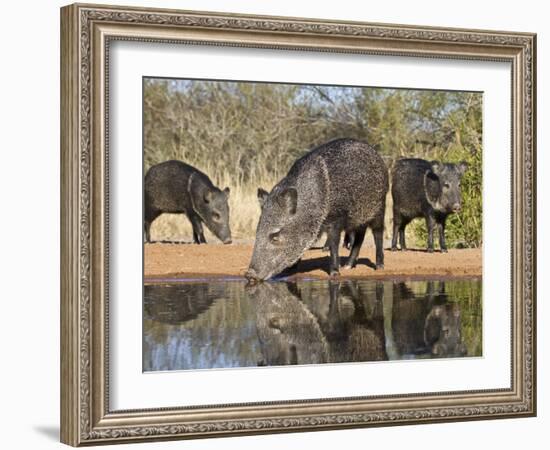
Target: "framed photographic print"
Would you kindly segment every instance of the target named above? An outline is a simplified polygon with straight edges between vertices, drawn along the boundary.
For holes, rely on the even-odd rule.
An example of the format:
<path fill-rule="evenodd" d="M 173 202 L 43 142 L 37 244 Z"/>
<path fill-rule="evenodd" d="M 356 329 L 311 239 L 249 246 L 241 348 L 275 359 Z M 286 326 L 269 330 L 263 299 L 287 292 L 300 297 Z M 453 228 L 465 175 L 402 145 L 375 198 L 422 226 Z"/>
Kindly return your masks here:
<path fill-rule="evenodd" d="M 74 4 L 61 9 L 62 315 L 61 440 L 72 446 L 126 442 L 531 416 L 536 413 L 535 289 L 535 136 L 536 36 L 529 33 L 456 29 Z"/>

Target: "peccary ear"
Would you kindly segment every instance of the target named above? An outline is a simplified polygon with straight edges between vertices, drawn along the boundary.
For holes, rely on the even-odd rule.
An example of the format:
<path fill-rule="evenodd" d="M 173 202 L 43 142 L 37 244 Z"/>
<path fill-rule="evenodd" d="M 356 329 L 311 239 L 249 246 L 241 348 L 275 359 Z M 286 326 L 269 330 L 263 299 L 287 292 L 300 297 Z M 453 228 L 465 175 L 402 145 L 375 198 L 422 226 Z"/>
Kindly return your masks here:
<path fill-rule="evenodd" d="M 260 205 L 260 207 L 262 207 L 266 199 L 269 194 L 267 191 L 262 188 L 258 188 L 257 193 L 258 200 Z"/>
<path fill-rule="evenodd" d="M 277 199 L 277 203 L 283 208 L 291 215 L 293 215 L 296 213 L 297 203 L 297 190 L 292 187 L 284 190 L 278 194 Z"/>
<path fill-rule="evenodd" d="M 230 193 L 230 189 L 231 188 L 227 187 L 223 190 L 223 194 L 224 193 L 226 197 L 228 197 Z"/>
<path fill-rule="evenodd" d="M 432 161 L 430 162 L 433 173 L 434 173 L 437 175 L 441 174 L 440 173 L 443 168 L 443 164 L 439 161 Z"/>
<path fill-rule="evenodd" d="M 465 173 L 469 166 L 467 162 L 463 161 L 461 161 L 461 162 L 457 164 L 457 168 L 460 174 L 461 175 L 463 175 Z"/>

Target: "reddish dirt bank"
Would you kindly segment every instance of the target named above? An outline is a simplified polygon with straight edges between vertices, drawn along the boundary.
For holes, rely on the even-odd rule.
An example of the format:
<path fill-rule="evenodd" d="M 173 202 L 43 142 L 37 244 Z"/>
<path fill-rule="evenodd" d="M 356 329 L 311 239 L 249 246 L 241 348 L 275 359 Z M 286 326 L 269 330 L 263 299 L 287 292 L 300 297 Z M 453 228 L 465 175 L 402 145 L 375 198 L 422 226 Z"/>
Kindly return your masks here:
<path fill-rule="evenodd" d="M 144 258 L 145 280 L 153 283 L 155 279 L 191 278 L 242 277 L 249 265 L 253 244 L 233 244 L 229 245 L 209 244 L 204 245 L 155 243 L 145 245 Z M 404 252 L 385 251 L 385 269 L 376 271 L 371 267 L 374 260 L 374 248 L 365 247 L 361 251 L 357 267 L 351 270 L 341 270 L 341 277 L 346 278 L 423 277 L 442 277 L 482 276 L 482 256 L 481 249 L 453 249 L 446 253 L 428 253 L 423 250 L 411 250 Z M 328 254 L 317 249 L 307 251 L 299 264 L 296 273 L 291 277 L 327 278 Z M 346 260 L 348 251 L 342 248 L 342 262 Z"/>

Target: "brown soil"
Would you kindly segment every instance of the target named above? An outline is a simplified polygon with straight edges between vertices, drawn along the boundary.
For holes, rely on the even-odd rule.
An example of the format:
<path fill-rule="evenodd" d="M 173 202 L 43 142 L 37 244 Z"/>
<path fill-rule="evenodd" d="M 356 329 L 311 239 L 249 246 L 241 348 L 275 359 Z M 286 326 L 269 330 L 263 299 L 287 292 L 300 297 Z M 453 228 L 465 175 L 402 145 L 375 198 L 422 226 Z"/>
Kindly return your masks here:
<path fill-rule="evenodd" d="M 145 282 L 152 282 L 164 279 L 195 278 L 242 277 L 247 269 L 251 256 L 253 244 L 233 244 L 229 245 L 211 244 L 196 245 L 192 244 L 154 243 L 145 245 L 144 258 Z M 482 256 L 481 249 L 453 249 L 446 253 L 428 253 L 424 250 L 411 250 L 404 252 L 385 251 L 385 270 L 373 270 L 374 248 L 365 247 L 361 251 L 357 267 L 350 270 L 341 270 L 340 274 L 342 278 L 427 277 L 461 277 L 482 275 Z M 328 254 L 319 249 L 312 249 L 305 253 L 292 277 L 328 279 Z M 348 251 L 342 248 L 342 263 L 346 260 Z"/>

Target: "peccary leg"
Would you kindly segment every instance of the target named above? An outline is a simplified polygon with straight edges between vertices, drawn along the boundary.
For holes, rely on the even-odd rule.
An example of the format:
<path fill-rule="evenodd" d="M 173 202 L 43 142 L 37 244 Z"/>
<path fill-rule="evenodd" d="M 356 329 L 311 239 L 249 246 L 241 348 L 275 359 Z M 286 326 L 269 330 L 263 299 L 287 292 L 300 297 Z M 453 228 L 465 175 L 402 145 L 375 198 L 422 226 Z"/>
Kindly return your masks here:
<path fill-rule="evenodd" d="M 330 265 L 329 269 L 330 273 L 330 276 L 335 276 L 339 275 L 339 253 L 340 233 L 338 230 L 334 228 L 329 229 L 327 241 L 329 242 L 330 256 Z"/>
<path fill-rule="evenodd" d="M 428 246 L 427 251 L 431 254 L 434 250 L 434 229 L 436 224 L 435 219 L 431 215 L 427 215 L 426 217 L 426 221 L 428 233 Z"/>
<path fill-rule="evenodd" d="M 146 243 L 150 243 L 151 241 L 150 232 L 151 222 L 147 221 L 144 221 L 144 225 L 145 239 Z"/>
<path fill-rule="evenodd" d="M 406 226 L 408 222 L 402 215 L 394 211 L 393 228 L 392 243 L 391 250 L 396 252 L 397 248 L 397 241 L 399 236 L 400 246 L 401 250 L 406 250 L 405 237 L 404 231 Z"/>
<path fill-rule="evenodd" d="M 346 232 L 344 236 L 343 244 L 342 246 L 347 249 L 352 249 L 354 240 L 354 236 L 353 232 Z M 330 245 L 330 239 L 327 235 L 327 239 L 322 249 L 324 252 L 329 251 Z"/>
<path fill-rule="evenodd" d="M 391 249 L 393 251 L 397 251 L 397 242 L 398 236 L 400 229 L 400 221 L 398 218 L 398 216 L 394 210 L 393 223 L 393 231 Z"/>
<path fill-rule="evenodd" d="M 151 241 L 150 229 L 153 222 L 160 214 L 159 212 L 146 209 L 145 214 L 144 221 L 144 225 L 145 239 L 147 243 L 150 243 Z"/>
<path fill-rule="evenodd" d="M 189 219 L 192 225 L 193 231 L 193 235 L 194 243 L 198 244 L 205 243 L 207 243 L 206 242 L 203 231 L 201 220 L 196 214 L 190 214 Z"/>
<path fill-rule="evenodd" d="M 408 223 L 409 222 L 403 222 L 400 227 L 399 232 L 399 237 L 401 250 L 405 251 L 406 250 L 407 250 L 405 239 L 405 228 Z"/>
<path fill-rule="evenodd" d="M 343 247 L 350 250 L 353 248 L 355 239 L 356 238 L 354 230 L 349 232 L 346 232 L 344 238 Z"/>
<path fill-rule="evenodd" d="M 384 231 L 383 225 L 377 228 L 373 228 L 373 232 L 376 250 L 376 269 L 384 269 L 384 260 L 383 237 L 383 229 Z"/>
<path fill-rule="evenodd" d="M 445 240 L 445 218 L 437 223 L 437 226 L 439 235 L 439 239 L 440 249 L 442 253 L 446 253 L 447 252 L 447 248 Z"/>
<path fill-rule="evenodd" d="M 330 238 L 327 232 L 327 237 L 323 246 L 322 251 L 324 252 L 328 252 L 330 248 Z"/>
<path fill-rule="evenodd" d="M 338 306 L 340 291 L 340 281 L 329 281 L 329 295 L 330 299 L 329 308 L 329 316 L 334 317 L 339 314 L 339 310 Z"/>
<path fill-rule="evenodd" d="M 353 238 L 351 250 L 349 258 L 344 268 L 349 269 L 354 268 L 357 262 L 357 258 L 365 236 L 366 230 L 366 225 L 354 231 L 352 235 L 355 238 Z"/>

